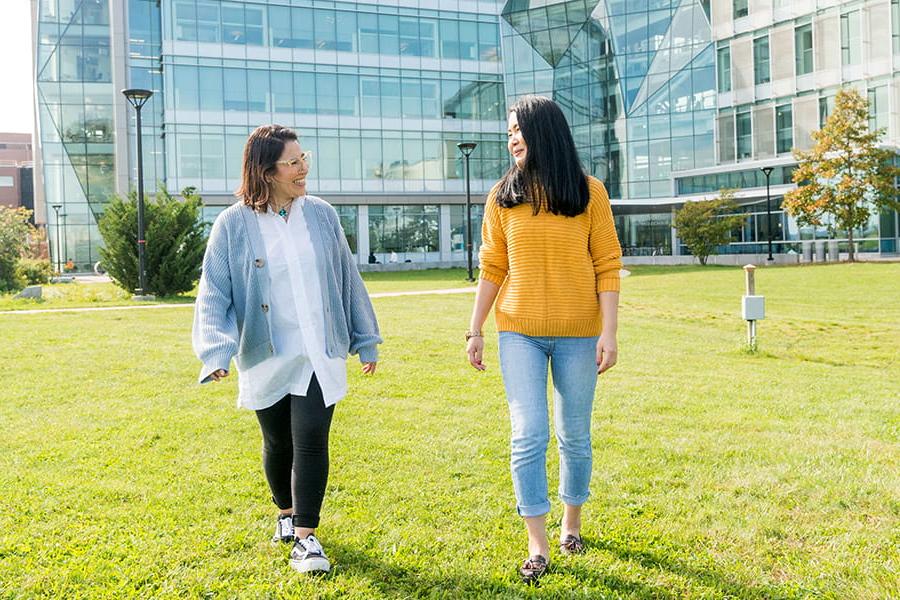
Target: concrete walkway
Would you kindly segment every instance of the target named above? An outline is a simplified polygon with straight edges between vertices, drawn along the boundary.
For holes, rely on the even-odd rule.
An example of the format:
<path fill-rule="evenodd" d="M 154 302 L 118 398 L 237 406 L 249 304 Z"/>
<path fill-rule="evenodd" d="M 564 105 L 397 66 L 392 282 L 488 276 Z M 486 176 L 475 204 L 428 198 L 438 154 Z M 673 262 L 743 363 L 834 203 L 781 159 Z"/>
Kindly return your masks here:
<path fill-rule="evenodd" d="M 23 314 L 34 314 L 72 312 L 89 312 L 156 309 L 193 307 L 195 303 L 186 303 L 180 304 L 168 303 L 164 304 L 130 305 L 99 307 L 66 308 L 44 309 L 14 310 L 0 311 L 0 315 Z M 477 288 L 473 287 L 400 292 L 383 292 L 370 294 L 370 298 L 378 298 L 412 296 L 474 293 Z"/>

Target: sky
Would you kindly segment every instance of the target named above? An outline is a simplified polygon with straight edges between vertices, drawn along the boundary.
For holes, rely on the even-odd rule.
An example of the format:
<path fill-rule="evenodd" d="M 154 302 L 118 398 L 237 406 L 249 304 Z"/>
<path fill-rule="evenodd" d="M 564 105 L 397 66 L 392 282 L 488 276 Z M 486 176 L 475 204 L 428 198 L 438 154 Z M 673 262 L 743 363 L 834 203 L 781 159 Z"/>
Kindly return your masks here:
<path fill-rule="evenodd" d="M 32 68 L 30 0 L 0 0 L 0 86 L 0 132 L 33 133 L 34 113 Z"/>

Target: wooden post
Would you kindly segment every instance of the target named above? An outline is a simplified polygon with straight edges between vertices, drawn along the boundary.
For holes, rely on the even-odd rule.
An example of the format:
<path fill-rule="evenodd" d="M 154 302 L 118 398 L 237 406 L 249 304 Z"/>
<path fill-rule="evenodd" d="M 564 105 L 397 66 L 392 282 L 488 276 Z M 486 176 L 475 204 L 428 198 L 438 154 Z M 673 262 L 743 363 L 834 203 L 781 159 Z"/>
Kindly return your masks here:
<path fill-rule="evenodd" d="M 755 295 L 755 277 L 754 273 L 756 268 L 755 265 L 749 264 L 742 267 L 745 271 L 746 277 L 746 295 L 750 296 Z"/>

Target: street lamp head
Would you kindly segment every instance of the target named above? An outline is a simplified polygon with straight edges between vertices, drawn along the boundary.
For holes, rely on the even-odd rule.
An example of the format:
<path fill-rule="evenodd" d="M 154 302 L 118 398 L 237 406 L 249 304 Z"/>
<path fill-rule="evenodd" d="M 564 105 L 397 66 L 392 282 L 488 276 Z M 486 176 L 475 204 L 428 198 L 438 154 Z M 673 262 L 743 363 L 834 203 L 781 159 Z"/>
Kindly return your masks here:
<path fill-rule="evenodd" d="M 762 167 L 761 170 L 765 175 L 768 178 L 773 170 L 774 170 L 772 166 L 768 166 L 766 167 Z"/>
<path fill-rule="evenodd" d="M 58 212 L 62 207 L 62 205 L 60 204 L 54 204 L 50 206 L 54 209 L 54 210 Z"/>
<path fill-rule="evenodd" d="M 473 152 L 477 145 L 477 143 L 473 142 L 461 142 L 456 145 L 466 158 Z"/>
<path fill-rule="evenodd" d="M 153 93 L 151 90 L 141 89 L 125 89 L 120 91 L 135 109 L 140 109 L 149 99 Z"/>

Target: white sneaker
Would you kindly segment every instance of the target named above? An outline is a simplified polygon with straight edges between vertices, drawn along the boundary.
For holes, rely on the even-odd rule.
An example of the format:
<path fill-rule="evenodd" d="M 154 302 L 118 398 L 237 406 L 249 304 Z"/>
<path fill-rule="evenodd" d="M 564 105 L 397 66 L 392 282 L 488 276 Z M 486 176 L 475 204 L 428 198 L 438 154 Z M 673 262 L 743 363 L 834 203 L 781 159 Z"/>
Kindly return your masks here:
<path fill-rule="evenodd" d="M 276 524 L 275 532 L 272 538 L 273 543 L 283 542 L 284 543 L 289 543 L 294 541 L 294 529 L 291 515 L 282 515 L 278 517 Z"/>
<path fill-rule="evenodd" d="M 303 573 L 325 573 L 330 571 L 330 563 L 319 541 L 314 535 L 310 534 L 306 539 L 296 539 L 290 555 L 290 566 L 297 571 Z"/>

